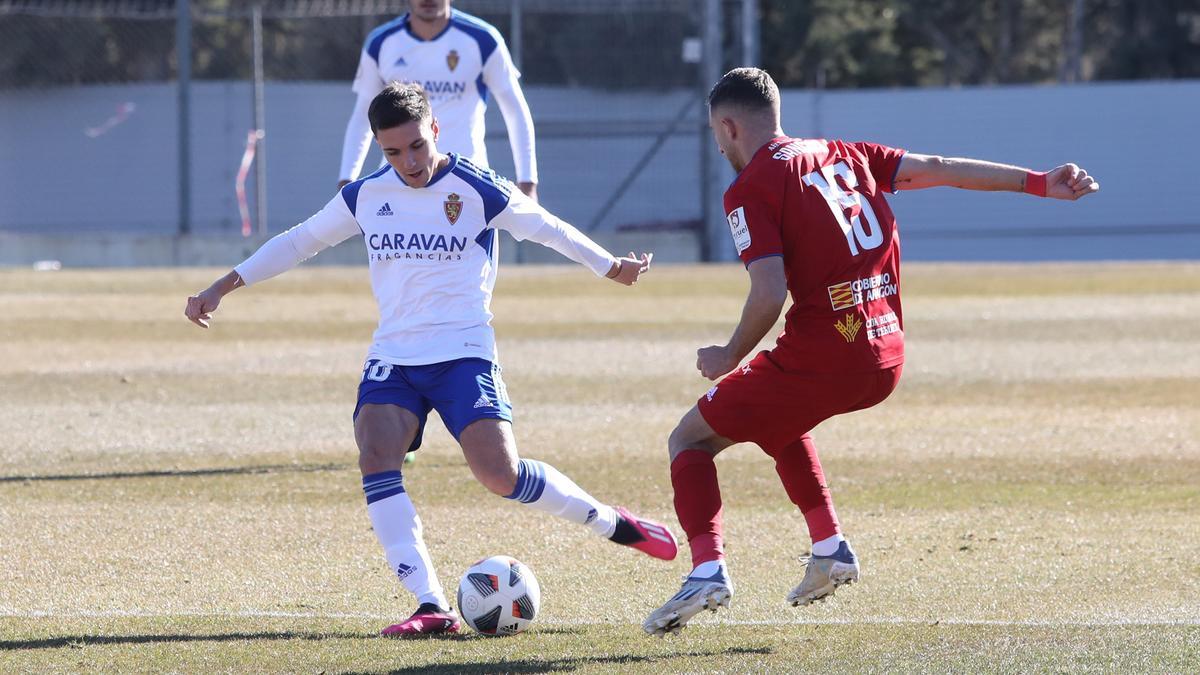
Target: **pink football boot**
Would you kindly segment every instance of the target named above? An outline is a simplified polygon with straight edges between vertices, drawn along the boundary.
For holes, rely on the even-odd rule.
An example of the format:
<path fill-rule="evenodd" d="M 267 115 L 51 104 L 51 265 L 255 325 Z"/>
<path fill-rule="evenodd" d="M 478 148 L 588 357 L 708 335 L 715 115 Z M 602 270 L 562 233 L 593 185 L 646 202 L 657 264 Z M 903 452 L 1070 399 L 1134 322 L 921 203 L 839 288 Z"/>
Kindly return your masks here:
<path fill-rule="evenodd" d="M 674 560 L 678 551 L 678 545 L 674 536 L 666 526 L 651 521 L 640 519 L 623 507 L 613 507 L 620 518 L 615 531 L 610 540 L 636 549 L 652 557 L 664 560 Z"/>

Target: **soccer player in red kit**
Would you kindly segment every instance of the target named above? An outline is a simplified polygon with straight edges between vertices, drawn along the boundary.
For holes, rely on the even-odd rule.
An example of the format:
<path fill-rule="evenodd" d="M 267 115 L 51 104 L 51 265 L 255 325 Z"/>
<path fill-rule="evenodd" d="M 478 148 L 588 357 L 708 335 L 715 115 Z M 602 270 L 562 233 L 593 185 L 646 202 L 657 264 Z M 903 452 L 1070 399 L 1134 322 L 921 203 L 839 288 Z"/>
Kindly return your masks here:
<path fill-rule="evenodd" d="M 731 444 L 752 441 L 771 456 L 789 499 L 803 512 L 813 544 L 802 581 L 786 598 L 791 605 L 806 605 L 859 578 L 859 563 L 839 525 L 810 431 L 826 418 L 880 404 L 896 387 L 904 359 L 898 236 L 895 219 L 884 192 L 945 186 L 976 190 L 1027 192 L 1038 196 L 1074 200 L 1098 190 L 1100 185 L 1077 165 L 1065 164 L 1045 173 L 977 160 L 922 155 L 872 143 L 790 138 L 781 130 L 779 90 L 766 71 L 742 67 L 725 74 L 708 95 L 709 119 L 717 145 L 739 175 L 725 193 L 725 209 L 733 241 L 752 281 L 740 321 L 728 343 L 698 349 L 697 368 L 708 379 L 722 378 L 684 416 L 670 436 L 669 446 L 675 509 L 688 538 L 694 567 L 679 592 L 645 620 L 643 629 L 658 636 L 681 629 L 698 611 L 727 606 L 734 590 L 723 553 L 721 497 L 713 457 Z M 776 322 L 789 293 L 793 301 L 775 347 L 739 365 Z"/>

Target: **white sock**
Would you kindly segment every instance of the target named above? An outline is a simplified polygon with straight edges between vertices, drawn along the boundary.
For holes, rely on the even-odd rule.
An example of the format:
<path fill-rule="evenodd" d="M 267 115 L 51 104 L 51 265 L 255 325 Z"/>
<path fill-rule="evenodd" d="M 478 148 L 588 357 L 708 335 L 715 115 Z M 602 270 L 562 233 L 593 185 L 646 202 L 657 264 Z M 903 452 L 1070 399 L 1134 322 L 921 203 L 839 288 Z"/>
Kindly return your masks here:
<path fill-rule="evenodd" d="M 434 570 L 422 536 L 422 523 L 403 487 L 400 472 L 390 471 L 363 476 L 368 512 L 375 534 L 383 549 L 390 568 L 406 588 L 417 597 L 419 603 L 433 603 L 442 608 L 448 608 L 449 604 Z"/>
<path fill-rule="evenodd" d="M 714 576 L 722 567 L 725 561 L 721 560 L 710 560 L 702 563 L 694 568 L 689 576 L 697 578 L 708 578 Z"/>
<path fill-rule="evenodd" d="M 532 460 L 520 460 L 516 485 L 513 493 L 506 498 L 517 500 L 541 511 L 555 515 L 576 523 L 586 525 L 595 533 L 607 538 L 614 533 L 619 518 L 613 508 L 598 501 L 567 477 L 548 464 Z"/>
<path fill-rule="evenodd" d="M 812 544 L 812 555 L 817 556 L 830 556 L 837 552 L 841 542 L 846 540 L 840 533 L 827 538 Z"/>

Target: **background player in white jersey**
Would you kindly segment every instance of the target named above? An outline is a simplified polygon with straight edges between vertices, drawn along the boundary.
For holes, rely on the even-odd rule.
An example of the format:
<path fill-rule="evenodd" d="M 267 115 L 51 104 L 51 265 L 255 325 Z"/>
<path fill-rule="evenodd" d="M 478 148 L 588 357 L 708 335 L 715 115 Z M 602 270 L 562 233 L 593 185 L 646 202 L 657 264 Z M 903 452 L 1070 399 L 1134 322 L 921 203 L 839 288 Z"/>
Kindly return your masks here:
<path fill-rule="evenodd" d="M 511 428 L 512 411 L 498 367 L 489 307 L 498 258 L 495 230 L 504 228 L 519 240 L 532 239 L 621 284 L 632 285 L 649 267 L 650 255 L 617 259 L 573 227 L 551 215 L 504 180 L 462 156 L 437 151 L 439 128 L 420 85 L 395 83 L 379 94 L 369 108 L 369 120 L 389 165 L 344 187 L 322 210 L 303 223 L 271 239 L 244 262 L 187 302 L 186 317 L 204 327 L 226 293 L 280 274 L 322 250 L 361 233 L 368 248 L 370 276 L 381 315 L 359 387 L 354 427 L 370 520 L 392 570 L 421 603 L 412 617 L 383 631 L 394 636 L 458 631 L 460 621 L 450 606 L 430 562 L 419 519 L 404 489 L 401 468 L 404 454 L 419 447 L 428 411 L 434 408 L 459 443 L 473 475 L 492 492 L 589 527 L 594 533 L 661 559 L 672 560 L 678 551 L 675 538 L 665 526 L 636 518 L 625 509 L 601 503 L 547 463 L 519 458 Z"/>
<path fill-rule="evenodd" d="M 484 135 L 484 115 L 488 97 L 494 97 L 504 117 L 513 154 L 517 185 L 527 195 L 536 199 L 537 173 L 533 122 L 518 80 L 519 76 L 503 38 L 493 26 L 473 16 L 450 8 L 451 0 L 410 0 L 410 12 L 373 30 L 366 40 L 353 86 L 357 99 L 346 130 L 338 188 L 357 178 L 368 150 L 370 134 L 366 112 L 372 100 L 389 82 L 418 82 L 424 87 L 440 129 L 439 149 L 469 158 L 476 166 L 488 166 Z"/>

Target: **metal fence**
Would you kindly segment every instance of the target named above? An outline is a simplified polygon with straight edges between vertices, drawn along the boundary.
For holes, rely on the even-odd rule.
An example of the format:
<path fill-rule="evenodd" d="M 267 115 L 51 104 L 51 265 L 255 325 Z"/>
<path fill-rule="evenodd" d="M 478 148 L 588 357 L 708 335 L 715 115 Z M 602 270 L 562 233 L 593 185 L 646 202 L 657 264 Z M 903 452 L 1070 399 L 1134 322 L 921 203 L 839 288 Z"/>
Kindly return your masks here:
<path fill-rule="evenodd" d="M 239 234 L 242 221 L 234 185 L 244 177 L 256 235 L 287 228 L 328 198 L 353 97 L 348 91 L 367 32 L 407 10 L 408 2 L 393 0 L 197 0 L 176 2 L 144 0 L 0 0 L 0 192 L 0 229 L 46 232 L 102 230 Z M 586 229 L 676 227 L 703 231 L 702 222 L 719 220 L 712 191 L 723 179 L 713 161 L 702 106 L 703 93 L 726 65 L 753 59 L 757 37 L 753 0 L 457 0 L 453 6 L 494 24 L 505 37 L 519 67 L 534 116 L 544 203 Z M 512 170 L 503 120 L 490 109 L 488 127 L 489 156 L 502 174 Z M 257 147 L 258 177 L 240 165 L 252 130 L 265 131 Z M 61 183 L 45 180 L 69 165 L 74 199 L 64 204 Z"/>

